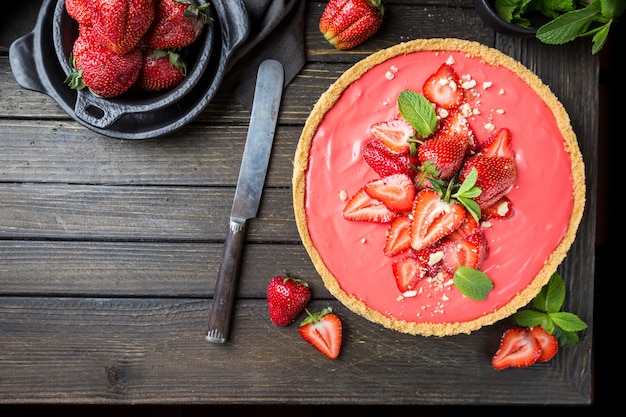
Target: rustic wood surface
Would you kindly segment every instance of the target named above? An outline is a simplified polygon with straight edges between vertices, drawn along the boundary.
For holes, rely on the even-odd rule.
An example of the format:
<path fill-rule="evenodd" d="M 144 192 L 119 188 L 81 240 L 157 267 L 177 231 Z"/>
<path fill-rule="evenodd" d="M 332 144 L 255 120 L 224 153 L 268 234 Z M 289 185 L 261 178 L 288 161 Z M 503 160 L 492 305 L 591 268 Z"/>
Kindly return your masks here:
<path fill-rule="evenodd" d="M 9 5 L 0 22 L 0 403 L 181 404 L 415 404 L 419 405 L 510 404 L 588 405 L 593 399 L 592 354 L 597 163 L 599 63 L 586 38 L 557 48 L 543 45 L 536 40 L 512 38 L 494 33 L 476 14 L 470 0 L 387 1 L 386 21 L 377 36 L 351 51 L 338 52 L 325 42 L 316 26 L 326 2 L 307 1 L 306 65 L 285 91 L 265 189 L 258 217 L 249 222 L 237 301 L 229 343 L 219 346 L 203 341 L 250 113 L 223 91 L 191 124 L 164 138 L 135 141 L 114 139 L 94 133 L 69 118 L 51 97 L 19 87 L 9 67 L 8 48 L 12 41 L 32 30 L 41 1 L 21 2 L 22 8 Z M 317 99 L 344 70 L 373 52 L 412 38 L 455 37 L 482 42 L 513 56 L 541 77 L 568 110 L 585 160 L 587 180 L 587 207 L 575 243 L 559 270 L 566 280 L 568 295 L 564 308 L 577 314 L 590 325 L 576 346 L 562 350 L 552 362 L 523 369 L 495 372 L 489 363 L 502 331 L 512 323 L 508 319 L 470 334 L 441 338 L 416 337 L 385 329 L 349 312 L 328 293 L 308 257 L 297 232 L 291 198 L 292 160 L 303 124 Z M 269 277 L 286 271 L 307 280 L 313 288 L 312 310 L 331 305 L 344 320 L 345 339 L 339 360 L 329 361 L 301 340 L 295 327 L 276 328 L 267 317 L 264 295 Z"/>

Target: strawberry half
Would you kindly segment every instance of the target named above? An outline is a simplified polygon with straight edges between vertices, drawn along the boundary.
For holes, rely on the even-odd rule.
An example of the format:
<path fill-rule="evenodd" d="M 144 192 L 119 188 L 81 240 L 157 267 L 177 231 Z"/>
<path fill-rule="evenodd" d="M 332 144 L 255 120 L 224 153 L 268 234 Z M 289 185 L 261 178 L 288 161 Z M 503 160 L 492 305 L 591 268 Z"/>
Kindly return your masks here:
<path fill-rule="evenodd" d="M 538 342 L 541 347 L 541 354 L 537 360 L 537 362 L 546 362 L 553 358 L 556 354 L 558 350 L 558 341 L 554 334 L 550 334 L 540 326 L 536 326 L 529 328 L 529 332 Z"/>
<path fill-rule="evenodd" d="M 463 182 L 472 168 L 476 168 L 478 175 L 475 186 L 481 188 L 481 194 L 474 199 L 481 209 L 486 208 L 494 204 L 507 193 L 515 181 L 517 174 L 515 163 L 513 158 L 496 156 L 491 157 L 478 154 L 468 158 L 464 162 L 461 172 L 460 178 Z"/>
<path fill-rule="evenodd" d="M 481 229 L 479 229 L 473 233 L 459 239 L 449 240 L 444 244 L 443 249 L 444 254 L 442 268 L 444 272 L 450 276 L 453 276 L 457 268 L 462 265 L 471 268 L 478 269 L 481 265 L 487 253 L 487 243 Z"/>
<path fill-rule="evenodd" d="M 479 224 L 469 211 L 466 210 L 465 217 L 463 221 L 460 226 L 447 236 L 451 240 L 456 240 L 461 239 L 473 233 L 481 230 Z"/>
<path fill-rule="evenodd" d="M 481 155 L 488 157 L 501 157 L 514 158 L 514 153 L 511 146 L 511 138 L 510 131 L 506 128 L 501 128 L 488 138 L 486 142 L 480 146 L 478 153 Z"/>
<path fill-rule="evenodd" d="M 391 257 L 411 249 L 411 242 L 409 233 L 411 221 L 410 217 L 407 215 L 399 215 L 391 222 L 387 231 L 386 242 L 383 251 L 385 255 Z"/>
<path fill-rule="evenodd" d="M 342 213 L 345 219 L 355 221 L 365 221 L 377 223 L 387 223 L 391 221 L 395 218 L 396 214 L 385 206 L 383 202 L 369 196 L 363 187 L 357 193 L 353 195 L 344 208 Z"/>
<path fill-rule="evenodd" d="M 415 194 L 415 187 L 411 179 L 406 174 L 393 174 L 380 179 L 368 182 L 364 187 L 365 192 L 372 198 L 382 201 L 387 208 L 393 212 L 400 213 L 410 211 L 412 207 Z"/>
<path fill-rule="evenodd" d="M 311 291 L 309 285 L 304 281 L 287 276 L 274 276 L 270 281 L 267 288 L 266 297 L 270 319 L 276 326 L 286 326 L 294 322 L 297 318 L 305 309 L 311 297 Z"/>
<path fill-rule="evenodd" d="M 430 189 L 424 189 L 417 193 L 412 211 L 413 218 L 410 231 L 411 243 L 412 249 L 419 250 L 428 246 L 434 243 L 443 237 L 448 235 L 459 227 L 465 218 L 465 210 L 459 203 L 449 203 L 445 201 L 434 191 Z"/>
<path fill-rule="evenodd" d="M 342 341 L 342 323 L 338 316 L 332 313 L 332 309 L 329 306 L 320 312 L 311 314 L 307 309 L 308 316 L 300 323 L 299 332 L 303 339 L 329 358 L 334 359 L 338 357 Z"/>
<path fill-rule="evenodd" d="M 396 284 L 400 292 L 404 294 L 409 291 L 412 291 L 421 279 L 427 276 L 429 270 L 428 266 L 424 264 L 422 260 L 415 256 L 408 256 L 395 261 L 392 265 L 392 269 L 396 282 Z"/>
<path fill-rule="evenodd" d="M 524 367 L 529 366 L 535 363 L 541 355 L 541 346 L 535 337 L 531 335 L 527 328 L 518 327 L 514 327 L 506 330 L 502 335 L 499 348 L 492 358 L 492 365 L 494 369 L 499 370 L 511 367 Z"/>
<path fill-rule="evenodd" d="M 435 137 L 424 142 L 418 149 L 418 156 L 422 165 L 427 161 L 432 161 L 439 172 L 438 178 L 448 179 L 454 176 L 462 165 L 469 144 L 468 137 L 461 135 L 455 135 L 449 138 L 447 137 Z"/>
<path fill-rule="evenodd" d="M 377 32 L 382 24 L 383 16 L 383 8 L 381 0 L 330 0 L 326 6 L 320 19 L 319 26 L 320 31 L 328 42 L 336 48 L 342 50 L 350 49 L 360 44 Z"/>
<path fill-rule="evenodd" d="M 374 139 L 365 145 L 362 152 L 362 156 L 366 162 L 379 176 L 383 177 L 398 173 L 402 173 L 408 175 L 411 179 L 416 178 L 417 170 L 413 168 L 419 166 L 419 160 L 417 156 L 411 156 L 409 154 L 398 156 L 391 153 L 389 149 L 379 139 Z"/>
<path fill-rule="evenodd" d="M 448 109 L 456 108 L 462 104 L 465 98 L 464 91 L 460 84 L 460 78 L 454 69 L 449 65 L 445 63 L 440 66 L 438 70 L 427 79 L 423 86 L 423 94 L 428 100 L 443 108 Z"/>
<path fill-rule="evenodd" d="M 373 136 L 380 140 L 389 150 L 393 155 L 404 155 L 410 153 L 410 140 L 415 137 L 415 129 L 410 123 L 403 119 L 391 119 L 393 120 L 384 121 L 376 123 L 369 128 Z"/>
<path fill-rule="evenodd" d="M 473 154 L 476 150 L 476 144 L 474 132 L 466 118 L 459 109 L 450 109 L 447 116 L 441 120 L 441 125 L 434 137 L 445 137 L 449 138 L 460 135 L 466 137 L 468 145 L 466 154 Z"/>

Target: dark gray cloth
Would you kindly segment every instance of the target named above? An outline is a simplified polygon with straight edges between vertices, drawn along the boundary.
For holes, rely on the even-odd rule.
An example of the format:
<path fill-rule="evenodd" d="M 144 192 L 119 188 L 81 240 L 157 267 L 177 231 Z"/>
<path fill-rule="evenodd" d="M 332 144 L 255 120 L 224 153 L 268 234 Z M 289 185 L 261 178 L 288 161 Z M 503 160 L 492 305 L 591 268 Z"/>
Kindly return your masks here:
<path fill-rule="evenodd" d="M 261 62 L 266 59 L 275 59 L 283 64 L 285 71 L 285 85 L 289 84 L 302 68 L 305 61 L 305 44 L 304 39 L 306 2 L 302 0 L 243 0 L 248 13 L 250 25 L 249 33 L 245 41 L 233 54 L 223 84 L 224 88 L 232 93 L 235 99 L 250 111 L 254 92 L 257 69 Z"/>

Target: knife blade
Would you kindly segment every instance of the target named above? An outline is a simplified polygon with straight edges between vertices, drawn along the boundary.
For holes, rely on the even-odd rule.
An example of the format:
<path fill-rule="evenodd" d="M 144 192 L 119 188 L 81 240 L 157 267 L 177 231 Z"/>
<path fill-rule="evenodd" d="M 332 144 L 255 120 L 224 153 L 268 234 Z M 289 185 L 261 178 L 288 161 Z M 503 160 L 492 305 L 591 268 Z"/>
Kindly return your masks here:
<path fill-rule="evenodd" d="M 225 242 L 208 323 L 208 330 L 205 339 L 213 343 L 223 343 L 227 341 L 231 315 L 234 305 L 241 256 L 247 221 L 256 217 L 262 193 L 271 152 L 283 87 L 284 71 L 282 64 L 276 60 L 268 59 L 261 63 L 258 70 L 249 126 L 229 222 L 229 228 Z"/>

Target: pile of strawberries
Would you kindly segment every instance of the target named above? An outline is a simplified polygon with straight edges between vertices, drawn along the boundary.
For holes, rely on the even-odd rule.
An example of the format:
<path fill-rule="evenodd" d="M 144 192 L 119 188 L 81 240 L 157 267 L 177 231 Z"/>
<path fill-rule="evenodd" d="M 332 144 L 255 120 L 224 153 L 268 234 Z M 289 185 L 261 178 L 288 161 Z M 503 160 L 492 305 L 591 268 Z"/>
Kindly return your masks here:
<path fill-rule="evenodd" d="M 179 84 L 186 77 L 185 51 L 201 34 L 205 25 L 212 22 L 208 12 L 208 3 L 196 5 L 193 0 L 65 0 L 66 12 L 79 23 L 79 32 L 74 44 L 70 63 L 74 71 L 65 81 L 71 88 L 78 89 L 88 88 L 96 95 L 107 98 L 116 97 L 132 89 L 138 91 L 160 91 L 169 89 Z"/>
<path fill-rule="evenodd" d="M 423 83 L 423 94 L 408 90 L 402 91 L 398 99 L 399 114 L 396 118 L 376 123 L 370 129 L 373 138 L 362 150 L 362 157 L 380 177 L 367 183 L 347 201 L 342 213 L 346 220 L 389 224 L 383 253 L 390 257 L 405 254 L 393 262 L 393 272 L 399 291 L 406 297 L 417 295 L 416 287 L 421 280 L 428 279 L 444 282 L 452 278 L 460 266 L 478 270 L 489 251 L 481 222 L 494 217 L 502 218 L 512 215 L 512 203 L 506 196 L 517 176 L 509 129 L 501 128 L 482 144 L 476 143 L 474 134 L 467 120 L 470 92 L 462 88 L 463 81 L 450 64 L 445 63 Z"/>

